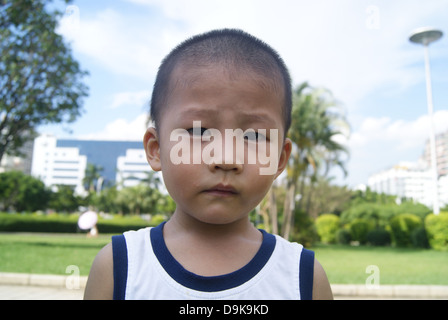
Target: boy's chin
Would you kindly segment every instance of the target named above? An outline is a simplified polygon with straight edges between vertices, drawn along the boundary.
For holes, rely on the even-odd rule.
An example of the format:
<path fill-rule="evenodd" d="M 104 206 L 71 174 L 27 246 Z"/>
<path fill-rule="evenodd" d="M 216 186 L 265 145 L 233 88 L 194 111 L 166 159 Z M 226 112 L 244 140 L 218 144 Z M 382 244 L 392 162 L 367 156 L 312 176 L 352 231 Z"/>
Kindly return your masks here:
<path fill-rule="evenodd" d="M 231 225 L 235 223 L 239 222 L 244 219 L 247 219 L 247 215 L 244 215 L 244 217 L 238 216 L 234 216 L 228 213 L 229 212 L 224 212 L 220 213 L 216 212 L 212 214 L 210 214 L 198 215 L 194 216 L 195 220 L 196 220 L 205 224 L 217 226 L 222 226 Z"/>

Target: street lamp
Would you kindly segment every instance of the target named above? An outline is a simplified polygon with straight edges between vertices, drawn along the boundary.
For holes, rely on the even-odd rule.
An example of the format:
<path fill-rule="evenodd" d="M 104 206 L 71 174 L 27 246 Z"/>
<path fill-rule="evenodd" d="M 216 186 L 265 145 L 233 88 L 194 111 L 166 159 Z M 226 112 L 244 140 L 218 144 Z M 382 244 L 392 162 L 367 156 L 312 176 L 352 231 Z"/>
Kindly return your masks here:
<path fill-rule="evenodd" d="M 442 31 L 427 27 L 414 30 L 409 39 L 412 43 L 421 44 L 425 47 L 424 48 L 426 83 L 427 101 L 430 124 L 430 137 L 431 159 L 432 173 L 435 190 L 434 194 L 433 209 L 435 215 L 438 215 L 440 211 L 439 205 L 438 184 L 438 177 L 437 166 L 436 151 L 434 127 L 433 114 L 433 105 L 430 72 L 429 55 L 428 48 L 429 44 L 436 41 L 441 38 L 443 34 Z"/>

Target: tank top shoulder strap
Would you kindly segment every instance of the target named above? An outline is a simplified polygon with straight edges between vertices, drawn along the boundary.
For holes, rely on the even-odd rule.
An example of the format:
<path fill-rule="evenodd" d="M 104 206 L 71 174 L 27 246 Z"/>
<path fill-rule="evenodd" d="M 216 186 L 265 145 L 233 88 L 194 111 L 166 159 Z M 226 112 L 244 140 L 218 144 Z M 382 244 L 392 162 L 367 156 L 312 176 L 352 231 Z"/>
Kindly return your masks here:
<path fill-rule="evenodd" d="M 124 300 L 125 298 L 128 270 L 128 259 L 126 241 L 124 235 L 117 235 L 112 237 L 113 263 L 113 273 L 114 283 L 113 300 Z"/>
<path fill-rule="evenodd" d="M 312 300 L 313 289 L 314 267 L 314 252 L 308 249 L 302 248 L 300 263 L 299 283 L 300 285 L 300 295 L 302 300 Z"/>

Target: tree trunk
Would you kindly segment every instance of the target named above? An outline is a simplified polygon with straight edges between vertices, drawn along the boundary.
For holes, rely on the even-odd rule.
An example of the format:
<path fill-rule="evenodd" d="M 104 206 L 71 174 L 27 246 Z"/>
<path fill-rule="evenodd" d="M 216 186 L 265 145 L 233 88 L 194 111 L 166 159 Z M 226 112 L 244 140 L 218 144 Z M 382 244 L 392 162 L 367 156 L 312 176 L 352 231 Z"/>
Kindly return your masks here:
<path fill-rule="evenodd" d="M 295 185 L 294 183 L 289 186 L 289 187 L 285 195 L 284 210 L 283 222 L 282 229 L 282 237 L 286 239 L 287 240 L 289 240 L 290 235 L 293 222 L 293 215 L 292 213 L 294 209 L 294 203 L 295 189 Z"/>
<path fill-rule="evenodd" d="M 270 190 L 269 201 L 269 211 L 271 223 L 271 232 L 274 234 L 278 234 L 278 230 L 277 211 L 277 207 L 275 191 L 275 187 L 273 185 Z"/>
<path fill-rule="evenodd" d="M 271 233 L 271 224 L 269 214 L 269 210 L 270 202 L 269 197 L 264 204 L 265 205 L 260 204 L 259 209 L 259 214 L 262 218 L 263 223 L 265 231 L 269 233 Z M 267 196 L 270 197 L 270 194 Z"/>

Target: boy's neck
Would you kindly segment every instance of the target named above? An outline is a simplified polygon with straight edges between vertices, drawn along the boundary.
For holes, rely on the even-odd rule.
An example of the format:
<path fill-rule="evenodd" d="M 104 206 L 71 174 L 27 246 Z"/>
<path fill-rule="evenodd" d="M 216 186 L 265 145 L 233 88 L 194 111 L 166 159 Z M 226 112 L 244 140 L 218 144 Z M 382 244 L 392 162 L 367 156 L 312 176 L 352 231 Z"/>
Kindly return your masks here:
<path fill-rule="evenodd" d="M 169 251 L 182 266 L 193 273 L 204 276 L 213 276 L 225 274 L 238 270 L 249 262 L 255 255 L 258 251 L 263 241 L 263 236 L 261 232 L 252 225 L 248 218 L 225 225 L 213 225 L 187 219 L 183 219 L 181 215 L 174 214 L 169 221 L 165 224 L 163 232 L 164 238 Z"/>
<path fill-rule="evenodd" d="M 227 224 L 211 224 L 202 222 L 194 218 L 180 214 L 175 212 L 165 226 L 166 229 L 168 227 L 167 233 L 163 234 L 168 234 L 171 232 L 178 234 L 178 235 L 184 233 L 198 239 L 216 241 L 221 241 L 227 238 L 239 237 L 248 238 L 259 238 L 260 232 L 253 225 L 247 217 Z"/>

